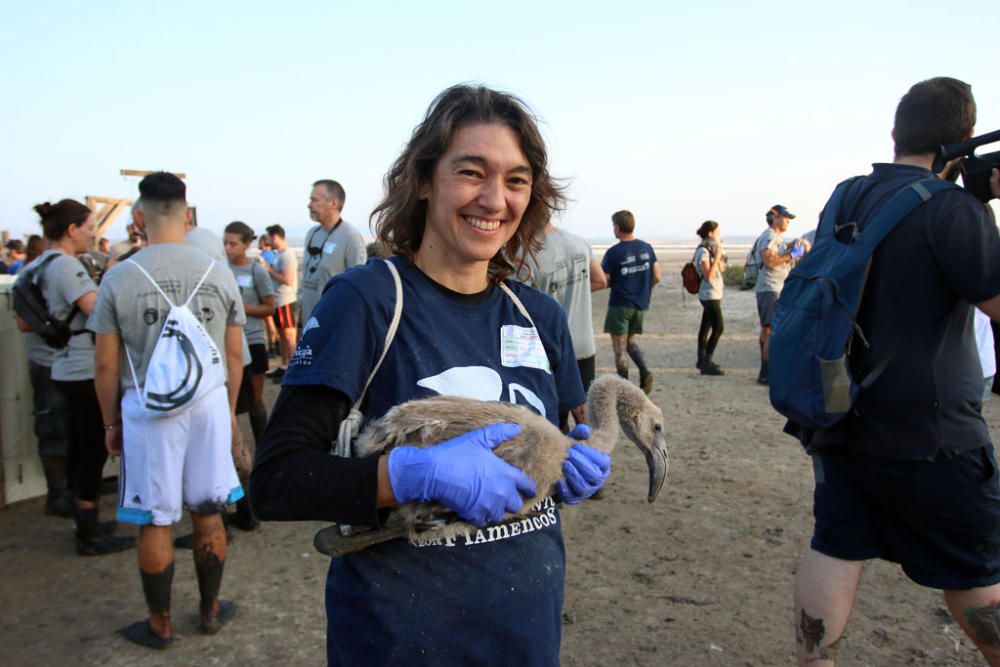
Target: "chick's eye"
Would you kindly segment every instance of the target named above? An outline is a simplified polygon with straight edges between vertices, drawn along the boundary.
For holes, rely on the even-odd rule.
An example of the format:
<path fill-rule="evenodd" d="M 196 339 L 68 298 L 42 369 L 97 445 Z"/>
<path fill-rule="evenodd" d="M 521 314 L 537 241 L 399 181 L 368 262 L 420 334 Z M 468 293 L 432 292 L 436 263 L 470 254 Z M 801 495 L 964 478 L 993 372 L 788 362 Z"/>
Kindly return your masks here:
<path fill-rule="evenodd" d="M 654 430 L 657 431 L 662 431 L 662 425 L 658 423 L 657 422 L 654 426 Z"/>

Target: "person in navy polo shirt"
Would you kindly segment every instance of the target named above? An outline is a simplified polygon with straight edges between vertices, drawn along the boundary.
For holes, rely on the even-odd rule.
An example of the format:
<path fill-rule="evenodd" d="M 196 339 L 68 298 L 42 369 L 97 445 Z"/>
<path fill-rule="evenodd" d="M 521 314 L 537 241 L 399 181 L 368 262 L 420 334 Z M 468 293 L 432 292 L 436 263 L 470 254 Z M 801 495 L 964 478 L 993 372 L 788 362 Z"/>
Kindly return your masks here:
<path fill-rule="evenodd" d="M 603 330 L 610 334 L 614 353 L 617 372 L 621 377 L 628 378 L 629 356 L 638 367 L 640 385 L 647 395 L 651 392 L 653 379 L 635 339 L 643 330 L 644 313 L 649 307 L 652 287 L 661 281 L 661 270 L 652 247 L 634 236 L 635 222 L 633 214 L 626 210 L 620 210 L 612 216 L 614 234 L 619 242 L 608 250 L 602 259 L 601 266 L 608 279 L 610 287 L 609 303 Z"/>
<path fill-rule="evenodd" d="M 262 520 L 322 520 L 376 527 L 393 504 L 414 501 L 439 501 L 481 529 L 450 541 L 395 540 L 331 561 L 326 590 L 328 663 L 339 665 L 558 665 L 565 561 L 557 501 L 577 502 L 599 490 L 610 469 L 609 458 L 584 444 L 573 444 L 566 484 L 535 507 L 543 519 L 529 529 L 504 525 L 504 507 L 518 507 L 535 489 L 534 481 L 490 452 L 495 445 L 519 432 L 518 424 L 495 424 L 429 448 L 397 447 L 387 455 L 358 458 L 331 457 L 329 450 L 352 403 L 364 393 L 360 411 L 371 421 L 404 401 L 437 395 L 455 395 L 523 404 L 558 425 L 559 413 L 584 403 L 584 394 L 565 315 L 554 299 L 511 279 L 543 232 L 552 212 L 563 207 L 563 192 L 548 173 L 546 151 L 533 116 L 517 98 L 485 88 L 459 85 L 439 95 L 386 177 L 386 196 L 374 212 L 378 240 L 394 251 L 390 261 L 401 278 L 404 307 L 398 330 L 367 392 L 363 388 L 383 349 L 397 294 L 386 261 L 376 259 L 338 275 L 328 284 L 303 333 L 257 453 L 251 487 L 254 508 Z"/>

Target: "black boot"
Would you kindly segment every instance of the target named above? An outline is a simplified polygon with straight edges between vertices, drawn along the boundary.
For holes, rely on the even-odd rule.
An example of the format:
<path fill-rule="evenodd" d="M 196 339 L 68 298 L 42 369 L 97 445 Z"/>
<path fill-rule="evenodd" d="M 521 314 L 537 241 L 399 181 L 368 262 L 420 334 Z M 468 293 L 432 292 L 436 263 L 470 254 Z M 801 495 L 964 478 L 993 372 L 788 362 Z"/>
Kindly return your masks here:
<path fill-rule="evenodd" d="M 245 497 L 236 502 L 236 512 L 228 515 L 228 524 L 245 531 L 253 531 L 259 527 L 260 522 L 253 514 L 248 498 Z"/>
<path fill-rule="evenodd" d="M 703 359 L 700 371 L 702 375 L 717 376 L 725 375 L 723 370 L 715 363 L 713 361 L 710 355 L 706 355 Z"/>
<path fill-rule="evenodd" d="M 757 379 L 757 383 L 763 385 L 769 385 L 768 374 L 768 362 L 762 362 L 759 374 Z"/>
<path fill-rule="evenodd" d="M 75 542 L 78 555 L 85 556 L 103 555 L 123 551 L 135 546 L 135 538 L 115 536 L 101 530 L 98 520 L 98 513 L 96 508 L 83 509 L 77 507 L 75 516 L 76 522 Z"/>
<path fill-rule="evenodd" d="M 47 498 L 44 508 L 44 514 L 49 515 L 70 518 L 74 517 L 75 504 L 72 495 L 66 487 L 66 462 L 65 457 L 57 456 L 40 456 L 47 487 Z"/>

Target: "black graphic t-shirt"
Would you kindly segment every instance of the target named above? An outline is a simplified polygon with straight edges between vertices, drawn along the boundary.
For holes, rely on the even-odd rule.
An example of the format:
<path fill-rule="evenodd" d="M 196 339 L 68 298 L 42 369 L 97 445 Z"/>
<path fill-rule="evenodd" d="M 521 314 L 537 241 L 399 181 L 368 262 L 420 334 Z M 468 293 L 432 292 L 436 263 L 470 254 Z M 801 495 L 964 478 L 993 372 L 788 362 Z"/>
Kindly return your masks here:
<path fill-rule="evenodd" d="M 656 256 L 652 246 L 641 240 L 635 239 L 630 241 L 621 241 L 607 250 L 601 262 L 602 269 L 610 278 L 609 306 L 628 306 L 647 311 L 649 307 L 653 276 L 653 265 L 656 261 Z"/>
<path fill-rule="evenodd" d="M 330 664 L 487 664 L 558 665 L 565 559 L 558 512 L 551 499 L 545 499 L 534 517 L 493 526 L 447 542 L 390 542 L 331 562 L 327 583 L 328 655 Z M 518 283 L 509 283 L 533 318 L 537 331 L 502 290 L 494 287 L 482 302 L 473 304 L 450 296 L 406 260 L 393 258 L 402 279 L 405 306 L 397 334 L 382 367 L 369 389 L 361 409 L 368 419 L 377 419 L 393 406 L 411 399 L 441 394 L 514 402 L 532 408 L 557 425 L 559 412 L 580 405 L 585 399 L 564 314 L 552 298 Z M 382 349 L 396 297 L 390 273 L 379 259 L 332 279 L 306 327 L 285 379 L 286 387 L 320 385 L 335 389 L 355 401 Z"/>

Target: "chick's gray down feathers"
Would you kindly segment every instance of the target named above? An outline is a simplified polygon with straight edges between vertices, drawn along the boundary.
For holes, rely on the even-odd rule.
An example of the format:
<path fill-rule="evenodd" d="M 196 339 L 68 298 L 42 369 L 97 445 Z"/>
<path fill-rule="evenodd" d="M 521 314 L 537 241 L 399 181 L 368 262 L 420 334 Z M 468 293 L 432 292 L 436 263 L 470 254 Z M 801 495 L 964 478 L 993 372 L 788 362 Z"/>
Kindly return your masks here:
<path fill-rule="evenodd" d="M 410 401 L 395 407 L 367 427 L 354 443 L 355 455 L 361 457 L 387 453 L 397 446 L 410 445 L 420 447 L 432 446 L 486 425 L 498 423 L 517 423 L 523 428 L 519 436 L 498 445 L 493 451 L 500 458 L 522 469 L 537 485 L 538 495 L 527 499 L 519 512 L 507 515 L 505 520 L 529 514 L 533 506 L 551 493 L 556 482 L 563 478 L 562 466 L 573 442 L 548 420 L 527 408 L 509 403 L 480 401 L 461 397 L 439 396 Z M 649 471 L 648 501 L 653 502 L 665 479 L 668 466 L 663 414 L 638 387 L 615 375 L 605 375 L 595 380 L 588 393 L 588 416 L 591 432 L 587 445 L 611 454 L 622 431 L 644 453 Z M 318 532 L 315 541 L 316 550 L 331 556 L 343 555 L 395 538 L 443 539 L 472 531 L 474 527 L 462 521 L 451 511 L 437 503 L 405 503 L 393 509 L 383 528 L 346 536 L 334 525 Z"/>

